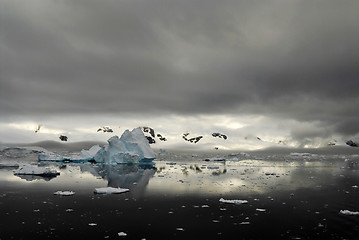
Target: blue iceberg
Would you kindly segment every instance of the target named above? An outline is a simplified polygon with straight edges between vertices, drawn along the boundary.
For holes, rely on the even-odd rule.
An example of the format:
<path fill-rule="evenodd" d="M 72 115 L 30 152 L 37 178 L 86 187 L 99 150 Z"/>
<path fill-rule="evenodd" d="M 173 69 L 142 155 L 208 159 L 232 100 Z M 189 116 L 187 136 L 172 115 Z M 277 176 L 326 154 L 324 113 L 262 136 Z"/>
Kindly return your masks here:
<path fill-rule="evenodd" d="M 94 161 L 94 162 L 106 164 L 133 163 L 151 163 L 154 158 L 156 157 L 154 152 L 151 148 L 149 144 L 147 139 L 139 126 L 131 131 L 127 130 L 122 134 L 120 138 L 118 136 L 114 136 L 108 139 L 108 145 L 103 146 L 102 149 L 99 145 L 95 145 L 88 150 L 82 150 L 79 154 L 75 154 L 70 156 L 64 156 L 50 152 L 44 152 L 39 154 L 38 159 L 41 161 L 57 161 L 80 162 Z"/>

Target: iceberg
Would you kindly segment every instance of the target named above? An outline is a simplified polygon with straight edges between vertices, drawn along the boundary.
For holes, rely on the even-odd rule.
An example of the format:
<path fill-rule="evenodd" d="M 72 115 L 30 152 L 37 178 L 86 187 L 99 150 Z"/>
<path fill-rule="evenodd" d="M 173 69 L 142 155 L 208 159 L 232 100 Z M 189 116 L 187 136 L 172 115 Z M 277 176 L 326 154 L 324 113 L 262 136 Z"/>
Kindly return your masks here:
<path fill-rule="evenodd" d="M 79 162 L 94 161 L 100 163 L 107 164 L 130 163 L 147 163 L 152 161 L 156 157 L 154 152 L 149 145 L 148 141 L 139 126 L 131 131 L 127 130 L 122 134 L 120 138 L 118 136 L 114 136 L 108 139 L 108 145 L 103 146 L 102 149 L 99 145 L 95 145 L 88 150 L 83 150 L 78 154 L 74 154 L 70 156 L 63 156 L 55 153 L 49 152 L 45 152 L 39 153 L 38 157 L 39 161 L 60 161 Z"/>
<path fill-rule="evenodd" d="M 121 188 L 105 187 L 101 188 L 95 188 L 94 193 L 99 194 L 118 194 L 122 193 L 130 191 L 128 190 L 130 189 Z"/>
<path fill-rule="evenodd" d="M 50 168 L 46 167 L 40 167 L 29 165 L 25 165 L 19 169 L 14 171 L 14 174 L 17 175 L 34 175 L 47 177 L 51 177 L 59 175 L 61 173 L 55 170 L 51 170 Z"/>
<path fill-rule="evenodd" d="M 142 163 L 151 162 L 155 158 L 155 154 L 149 145 L 148 141 L 139 126 L 131 131 L 127 130 L 123 133 L 121 137 L 115 136 L 111 137 L 108 141 L 108 145 L 106 145 L 99 150 L 96 154 L 94 158 L 96 162 L 107 164 L 130 163 Z"/>

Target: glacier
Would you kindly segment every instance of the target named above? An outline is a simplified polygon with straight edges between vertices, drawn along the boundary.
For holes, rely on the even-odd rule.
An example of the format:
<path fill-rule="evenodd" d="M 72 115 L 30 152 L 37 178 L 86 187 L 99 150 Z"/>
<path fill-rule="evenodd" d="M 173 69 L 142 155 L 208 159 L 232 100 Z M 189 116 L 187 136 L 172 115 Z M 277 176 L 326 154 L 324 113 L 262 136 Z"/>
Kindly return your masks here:
<path fill-rule="evenodd" d="M 65 156 L 58 154 L 50 152 L 45 152 L 39 153 L 38 158 L 39 161 L 60 161 L 79 162 L 94 161 L 97 163 L 109 164 L 130 163 L 151 163 L 156 156 L 154 152 L 151 148 L 149 144 L 147 139 L 139 126 L 131 131 L 127 130 L 126 129 L 119 139 L 119 136 L 114 136 L 108 139 L 108 145 L 103 146 L 102 148 L 98 145 L 94 145 L 88 150 L 83 150 L 78 154 L 74 154 L 70 156 Z"/>

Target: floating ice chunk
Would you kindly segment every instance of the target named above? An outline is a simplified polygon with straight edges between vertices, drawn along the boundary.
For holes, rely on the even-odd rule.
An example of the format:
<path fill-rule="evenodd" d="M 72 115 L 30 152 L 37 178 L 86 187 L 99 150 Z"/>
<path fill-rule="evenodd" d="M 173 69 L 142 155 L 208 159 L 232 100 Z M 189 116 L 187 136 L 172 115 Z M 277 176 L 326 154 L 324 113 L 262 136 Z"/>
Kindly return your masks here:
<path fill-rule="evenodd" d="M 263 209 L 257 208 L 256 211 L 263 212 L 267 211 L 265 210 L 267 209 Z"/>
<path fill-rule="evenodd" d="M 108 141 L 109 144 L 101 148 L 96 154 L 94 158 L 96 162 L 99 162 L 107 164 L 127 163 L 131 163 L 150 162 L 155 158 L 155 154 L 151 148 L 149 144 L 147 139 L 140 128 L 136 128 L 131 131 L 127 130 L 125 131 L 120 138 L 116 136 L 111 137 Z"/>
<path fill-rule="evenodd" d="M 118 235 L 118 236 L 122 237 L 120 236 L 126 236 L 128 235 L 124 232 L 119 232 Z"/>
<path fill-rule="evenodd" d="M 237 204 L 235 205 L 245 204 L 249 202 L 246 200 L 228 200 L 221 198 L 220 197 L 219 201 L 224 203 Z"/>
<path fill-rule="evenodd" d="M 40 167 L 29 165 L 25 165 L 19 169 L 14 171 L 14 174 L 17 175 L 33 175 L 49 177 L 60 175 L 60 172 L 58 172 L 47 167 Z"/>
<path fill-rule="evenodd" d="M 73 191 L 58 191 L 54 192 L 54 195 L 65 196 L 71 196 L 75 194 L 75 192 Z"/>
<path fill-rule="evenodd" d="M 251 223 L 249 222 L 241 222 L 240 225 L 249 225 Z"/>
<path fill-rule="evenodd" d="M 105 187 L 101 188 L 95 188 L 94 193 L 99 194 L 118 194 L 122 193 L 130 191 L 128 190 L 130 189 L 121 188 Z"/>
<path fill-rule="evenodd" d="M 344 210 L 340 210 L 340 214 L 347 215 L 359 215 L 359 212 L 357 211 Z"/>

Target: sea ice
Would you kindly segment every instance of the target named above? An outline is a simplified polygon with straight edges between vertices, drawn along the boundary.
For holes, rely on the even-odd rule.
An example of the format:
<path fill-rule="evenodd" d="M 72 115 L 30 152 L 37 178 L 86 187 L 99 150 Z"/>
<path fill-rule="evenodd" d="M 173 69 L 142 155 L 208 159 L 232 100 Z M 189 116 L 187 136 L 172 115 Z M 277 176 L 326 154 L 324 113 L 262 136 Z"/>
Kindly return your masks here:
<path fill-rule="evenodd" d="M 150 162 L 155 158 L 155 154 L 151 148 L 146 137 L 144 135 L 141 128 L 136 128 L 131 131 L 127 130 L 122 134 L 121 139 L 117 136 L 112 136 L 108 141 L 109 144 L 101 148 L 96 154 L 94 158 L 96 162 L 108 164 L 129 163 L 137 163 Z"/>
<path fill-rule="evenodd" d="M 347 215 L 359 215 L 359 212 L 357 211 L 344 210 L 340 210 L 340 214 Z"/>
<path fill-rule="evenodd" d="M 101 188 L 95 188 L 94 193 L 99 194 L 118 194 L 122 193 L 130 191 L 128 190 L 130 189 L 121 188 L 105 187 Z"/>
<path fill-rule="evenodd" d="M 221 198 L 220 197 L 219 201 L 225 203 L 229 203 L 238 205 L 243 204 L 245 204 L 249 202 L 246 200 L 228 200 Z"/>
<path fill-rule="evenodd" d="M 25 165 L 19 169 L 14 171 L 14 174 L 17 175 L 34 175 L 50 177 L 60 175 L 60 172 L 58 172 L 49 168 L 45 167 L 40 167 L 29 165 Z"/>
<path fill-rule="evenodd" d="M 71 196 L 75 194 L 75 192 L 71 191 L 58 191 L 54 192 L 54 195 L 65 196 Z"/>

